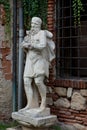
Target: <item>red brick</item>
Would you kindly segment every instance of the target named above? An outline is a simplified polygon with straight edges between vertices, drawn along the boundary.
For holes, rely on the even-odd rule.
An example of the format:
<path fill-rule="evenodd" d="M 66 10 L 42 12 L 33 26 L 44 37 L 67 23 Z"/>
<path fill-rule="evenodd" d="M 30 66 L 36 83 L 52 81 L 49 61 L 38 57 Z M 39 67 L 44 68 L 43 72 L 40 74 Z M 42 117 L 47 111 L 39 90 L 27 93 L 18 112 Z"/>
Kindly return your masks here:
<path fill-rule="evenodd" d="M 6 13 L 5 12 L 4 5 L 2 4 L 0 4 L 0 22 L 3 26 L 5 24 L 5 20 L 6 18 L 5 17 Z"/>
<path fill-rule="evenodd" d="M 83 123 L 83 124 L 87 126 L 87 121 L 86 119 Z"/>
<path fill-rule="evenodd" d="M 87 119 L 85 118 L 79 117 L 75 117 L 76 121 L 77 120 L 83 121 Z"/>
<path fill-rule="evenodd" d="M 73 81 L 71 80 L 69 80 L 69 87 L 73 87 Z"/>
<path fill-rule="evenodd" d="M 53 101 L 56 101 L 58 98 L 59 97 L 57 93 L 55 93 L 52 95 Z"/>
<path fill-rule="evenodd" d="M 69 116 L 70 114 L 71 116 L 71 112 L 66 111 L 68 112 L 66 112 L 62 110 L 57 111 L 61 114 L 64 114 Z"/>
<path fill-rule="evenodd" d="M 5 79 L 7 80 L 11 80 L 12 78 L 12 74 L 11 73 L 9 74 L 5 74 Z"/>
<path fill-rule="evenodd" d="M 73 87 L 75 88 L 79 88 L 79 82 L 75 80 L 73 82 Z"/>
<path fill-rule="evenodd" d="M 11 61 L 4 61 L 4 65 L 6 65 L 4 69 L 3 67 L 3 73 L 11 73 Z M 3 63 L 2 64 L 3 66 Z"/>
<path fill-rule="evenodd" d="M 85 82 L 81 80 L 79 82 L 79 88 L 85 88 Z"/>
<path fill-rule="evenodd" d="M 64 88 L 65 87 L 69 87 L 69 80 L 64 80 L 63 83 Z"/>
<path fill-rule="evenodd" d="M 62 118 L 58 118 L 60 122 L 61 121 L 65 122 L 69 123 L 67 122 L 72 123 L 78 123 L 82 124 L 84 122 L 82 121 L 78 121 L 74 119 L 68 119 Z"/>
<path fill-rule="evenodd" d="M 48 10 L 50 8 L 54 8 L 54 4 L 48 4 Z"/>
<path fill-rule="evenodd" d="M 3 41 L 2 42 L 2 47 L 3 49 L 8 47 L 9 41 L 7 40 Z"/>
<path fill-rule="evenodd" d="M 48 4 L 54 4 L 56 2 L 53 0 L 48 0 Z"/>
<path fill-rule="evenodd" d="M 79 111 L 71 109 L 67 110 L 73 113 L 77 113 L 78 115 Z"/>
<path fill-rule="evenodd" d="M 75 116 L 73 115 L 68 115 L 62 114 L 58 114 L 59 118 L 62 117 L 60 118 L 71 119 L 75 119 Z"/>

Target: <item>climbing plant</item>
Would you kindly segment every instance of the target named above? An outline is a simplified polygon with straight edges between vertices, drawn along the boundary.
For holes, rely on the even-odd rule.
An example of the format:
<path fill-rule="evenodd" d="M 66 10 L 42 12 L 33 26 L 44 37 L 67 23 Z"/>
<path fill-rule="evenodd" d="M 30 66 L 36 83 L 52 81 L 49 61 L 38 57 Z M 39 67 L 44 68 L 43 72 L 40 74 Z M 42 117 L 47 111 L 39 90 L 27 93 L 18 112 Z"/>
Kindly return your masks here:
<path fill-rule="evenodd" d="M 47 20 L 46 16 L 47 18 L 47 0 L 42 0 L 44 1 L 38 0 L 22 0 L 23 5 L 24 17 L 24 23 L 25 29 L 29 29 L 30 27 L 30 21 L 33 16 L 35 16 L 39 17 L 43 20 L 43 24 L 44 28 L 46 28 Z"/>
<path fill-rule="evenodd" d="M 10 4 L 9 0 L 0 0 L 0 5 L 4 5 L 3 6 L 5 13 L 4 20 L 5 28 L 5 32 L 7 36 L 10 32 L 10 27 L 11 15 L 10 8 Z"/>
<path fill-rule="evenodd" d="M 84 11 L 83 7 L 82 0 L 73 0 L 72 3 L 73 10 L 74 22 L 75 28 L 77 25 L 80 26 L 80 24 L 81 12 Z"/>

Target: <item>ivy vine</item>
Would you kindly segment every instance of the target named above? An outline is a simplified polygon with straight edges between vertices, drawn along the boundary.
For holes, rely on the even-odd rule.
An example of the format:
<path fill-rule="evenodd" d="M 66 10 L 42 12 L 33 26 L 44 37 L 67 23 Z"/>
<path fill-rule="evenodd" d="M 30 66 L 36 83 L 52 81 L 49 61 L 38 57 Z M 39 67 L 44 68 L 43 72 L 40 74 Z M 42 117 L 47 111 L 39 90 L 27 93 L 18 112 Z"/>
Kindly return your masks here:
<path fill-rule="evenodd" d="M 10 28 L 11 16 L 10 8 L 10 4 L 9 0 L 0 0 L 0 5 L 1 3 L 4 7 L 5 13 L 5 32 L 7 38 L 8 34 L 9 36 L 11 32 Z"/>
<path fill-rule="evenodd" d="M 32 17 L 36 16 L 41 18 L 43 22 L 43 27 L 46 28 L 47 24 L 47 0 L 43 0 L 43 2 L 40 0 L 22 0 L 23 5 L 24 17 L 24 23 L 25 29 L 30 29 L 30 22 Z"/>
<path fill-rule="evenodd" d="M 80 26 L 80 24 L 81 12 L 84 11 L 83 7 L 82 0 L 73 0 L 72 3 L 73 10 L 74 22 L 75 27 L 78 26 Z"/>

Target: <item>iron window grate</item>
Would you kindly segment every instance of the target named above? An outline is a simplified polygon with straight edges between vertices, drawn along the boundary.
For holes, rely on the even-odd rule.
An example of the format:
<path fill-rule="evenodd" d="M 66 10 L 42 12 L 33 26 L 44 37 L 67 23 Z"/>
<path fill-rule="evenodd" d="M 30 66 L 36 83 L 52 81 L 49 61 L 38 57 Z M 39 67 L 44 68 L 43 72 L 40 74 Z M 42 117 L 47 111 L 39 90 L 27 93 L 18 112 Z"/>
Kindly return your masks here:
<path fill-rule="evenodd" d="M 67 1 L 63 0 L 56 0 L 56 76 L 57 78 L 62 77 L 62 78 L 65 77 L 67 78 L 74 77 L 80 78 L 87 77 L 87 30 L 87 1 L 85 0 L 81 1 L 83 2 L 83 7 L 85 11 L 81 13 L 81 25 L 80 27 L 78 26 L 75 27 L 74 25 L 74 21 L 72 5 L 72 0 Z"/>

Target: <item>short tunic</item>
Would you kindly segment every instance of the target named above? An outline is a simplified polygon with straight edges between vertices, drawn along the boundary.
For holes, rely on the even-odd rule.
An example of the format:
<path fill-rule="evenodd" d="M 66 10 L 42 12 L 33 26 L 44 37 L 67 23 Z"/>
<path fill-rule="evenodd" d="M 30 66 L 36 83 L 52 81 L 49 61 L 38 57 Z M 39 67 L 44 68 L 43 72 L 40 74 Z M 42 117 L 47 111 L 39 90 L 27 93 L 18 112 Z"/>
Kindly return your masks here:
<path fill-rule="evenodd" d="M 28 77 L 32 78 L 33 77 L 37 77 L 41 75 L 45 75 L 47 78 L 49 75 L 49 63 L 44 57 L 43 59 L 42 52 L 40 51 L 30 50 L 27 54 L 25 66 L 24 73 L 24 77 Z"/>
<path fill-rule="evenodd" d="M 24 72 L 24 77 L 32 77 L 30 78 L 35 77 L 42 75 L 46 76 L 47 78 L 49 75 L 49 61 L 44 57 L 43 56 L 43 51 L 46 50 L 47 46 L 46 35 L 45 31 L 41 31 L 43 30 L 39 31 L 39 33 L 31 37 L 31 42 L 32 40 L 31 46 L 32 44 L 33 48 L 28 50 L 26 58 L 26 60 Z"/>

